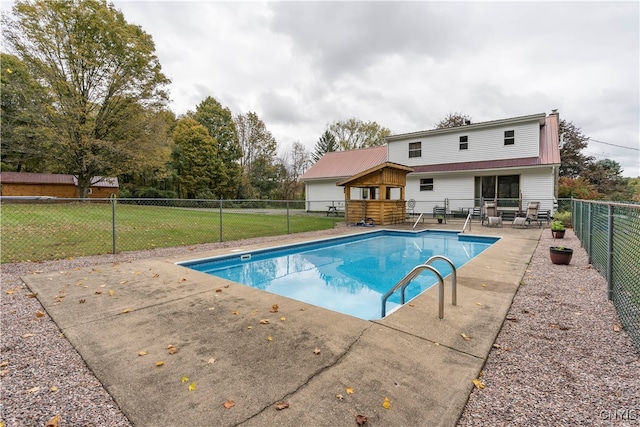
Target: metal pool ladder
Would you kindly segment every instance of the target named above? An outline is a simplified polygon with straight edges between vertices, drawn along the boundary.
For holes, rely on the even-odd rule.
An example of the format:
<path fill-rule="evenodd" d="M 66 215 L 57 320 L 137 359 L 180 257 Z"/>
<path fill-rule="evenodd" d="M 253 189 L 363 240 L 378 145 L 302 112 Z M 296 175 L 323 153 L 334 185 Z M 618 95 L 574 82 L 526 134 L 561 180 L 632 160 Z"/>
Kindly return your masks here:
<path fill-rule="evenodd" d="M 452 261 L 445 257 L 440 255 L 436 255 L 429 258 L 426 262 L 415 267 L 382 297 L 382 303 L 381 314 L 383 319 L 386 314 L 386 303 L 389 297 L 399 288 L 401 289 L 401 305 L 405 304 L 405 289 L 411 282 L 414 279 L 426 270 L 432 271 L 436 276 L 438 280 L 438 307 L 439 311 L 438 315 L 439 319 L 443 319 L 444 315 L 444 280 L 440 272 L 430 264 L 437 260 L 442 260 L 448 263 L 452 270 L 452 280 L 451 284 L 452 294 L 452 305 L 457 306 L 457 271 Z"/>

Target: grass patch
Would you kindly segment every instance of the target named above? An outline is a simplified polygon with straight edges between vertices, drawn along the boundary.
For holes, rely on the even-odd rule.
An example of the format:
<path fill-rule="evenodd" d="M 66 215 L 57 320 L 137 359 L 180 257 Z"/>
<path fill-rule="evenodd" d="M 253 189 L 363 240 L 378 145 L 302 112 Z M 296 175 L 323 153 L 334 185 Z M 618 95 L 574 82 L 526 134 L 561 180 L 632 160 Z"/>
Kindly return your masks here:
<path fill-rule="evenodd" d="M 236 211 L 223 211 L 222 216 L 218 209 L 189 209 L 170 207 L 128 205 L 118 203 L 116 209 L 116 247 L 118 252 L 236 240 L 254 237 L 270 236 L 332 228 L 335 222 L 332 218 L 307 215 L 291 215 L 287 218 L 286 212 L 272 214 L 260 213 L 243 213 Z M 112 206 L 107 203 L 68 203 L 64 204 L 3 204 L 0 210 L 0 223 L 2 231 L 0 262 L 5 263 L 27 261 L 39 261 L 111 253 L 113 248 Z"/>

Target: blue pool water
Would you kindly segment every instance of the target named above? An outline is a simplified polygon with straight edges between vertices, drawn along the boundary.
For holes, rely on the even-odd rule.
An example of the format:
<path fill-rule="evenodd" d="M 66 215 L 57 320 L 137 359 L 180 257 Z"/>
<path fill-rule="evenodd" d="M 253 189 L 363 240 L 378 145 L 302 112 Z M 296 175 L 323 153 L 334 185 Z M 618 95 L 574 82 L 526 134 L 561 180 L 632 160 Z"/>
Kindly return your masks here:
<path fill-rule="evenodd" d="M 433 255 L 445 255 L 458 268 L 496 242 L 499 238 L 461 235 L 453 232 L 405 232 L 381 230 L 358 235 L 265 249 L 179 263 L 183 266 L 273 293 L 367 320 L 380 319 L 381 297 L 398 282 L 414 267 L 424 262 Z M 413 281 L 406 290 L 407 302 L 438 282 L 433 273 L 424 272 Z M 444 277 L 451 273 L 449 265 L 443 261 L 437 261 L 432 264 Z M 397 291 L 387 302 L 387 314 L 400 304 L 400 295 Z"/>

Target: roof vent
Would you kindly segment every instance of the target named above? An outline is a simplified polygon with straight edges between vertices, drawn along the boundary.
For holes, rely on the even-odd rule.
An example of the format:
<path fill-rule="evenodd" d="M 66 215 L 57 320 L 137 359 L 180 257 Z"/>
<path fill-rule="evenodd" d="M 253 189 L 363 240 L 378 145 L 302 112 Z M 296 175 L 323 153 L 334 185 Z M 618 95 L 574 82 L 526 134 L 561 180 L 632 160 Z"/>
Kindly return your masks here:
<path fill-rule="evenodd" d="M 465 119 L 464 123 L 465 125 L 469 125 L 471 124 L 471 120 Z"/>

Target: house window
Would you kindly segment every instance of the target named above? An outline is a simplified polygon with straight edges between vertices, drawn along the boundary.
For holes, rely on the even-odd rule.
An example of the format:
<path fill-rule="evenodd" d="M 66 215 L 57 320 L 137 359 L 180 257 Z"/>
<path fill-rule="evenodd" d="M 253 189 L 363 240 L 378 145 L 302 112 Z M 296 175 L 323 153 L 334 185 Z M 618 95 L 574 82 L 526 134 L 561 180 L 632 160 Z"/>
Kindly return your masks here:
<path fill-rule="evenodd" d="M 460 142 L 459 147 L 460 150 L 467 150 L 468 148 L 468 136 L 460 136 L 459 141 Z"/>
<path fill-rule="evenodd" d="M 499 207 L 516 207 L 519 205 L 520 183 L 520 175 L 504 175 L 502 176 L 484 176 L 475 178 L 475 199 L 493 200 L 497 198 Z"/>
<path fill-rule="evenodd" d="M 420 191 L 433 191 L 433 178 L 422 178 L 424 179 L 420 179 Z"/>
<path fill-rule="evenodd" d="M 506 130 L 508 131 L 504 131 L 504 145 L 514 145 L 515 141 L 515 134 L 514 130 Z"/>
<path fill-rule="evenodd" d="M 421 142 L 412 142 L 414 143 L 409 143 L 409 158 L 412 158 L 421 157 Z"/>

